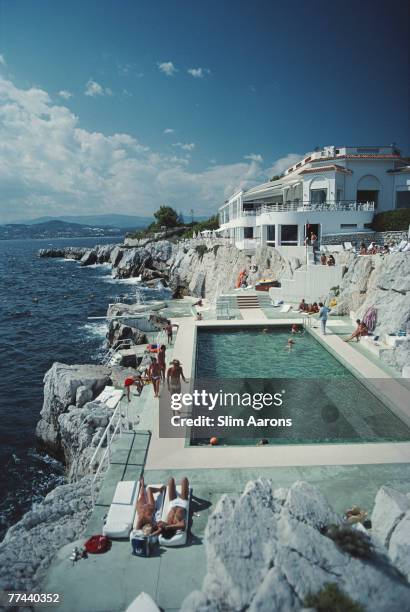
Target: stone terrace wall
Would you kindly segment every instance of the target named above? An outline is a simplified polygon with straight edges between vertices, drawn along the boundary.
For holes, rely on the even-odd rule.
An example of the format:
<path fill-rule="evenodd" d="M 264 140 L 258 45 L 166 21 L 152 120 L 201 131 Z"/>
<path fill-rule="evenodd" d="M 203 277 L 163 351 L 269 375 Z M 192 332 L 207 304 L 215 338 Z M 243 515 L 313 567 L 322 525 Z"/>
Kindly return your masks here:
<path fill-rule="evenodd" d="M 367 245 L 372 241 L 381 246 L 385 244 L 395 244 L 407 239 L 407 231 L 395 231 L 377 232 L 369 230 L 368 232 L 364 232 L 347 234 L 326 234 L 322 236 L 321 244 L 326 245 L 337 245 L 342 244 L 345 242 L 351 242 L 354 246 L 359 247 L 362 240 Z"/>

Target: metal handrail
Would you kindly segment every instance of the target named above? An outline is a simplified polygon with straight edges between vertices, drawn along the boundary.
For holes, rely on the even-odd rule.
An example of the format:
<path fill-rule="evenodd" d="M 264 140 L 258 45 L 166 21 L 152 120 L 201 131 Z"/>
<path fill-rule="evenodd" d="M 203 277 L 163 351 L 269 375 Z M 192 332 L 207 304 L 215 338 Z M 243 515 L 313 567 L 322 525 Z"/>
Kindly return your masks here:
<path fill-rule="evenodd" d="M 107 457 L 109 466 L 111 462 L 111 444 L 118 431 L 121 436 L 122 430 L 122 423 L 123 415 L 121 412 L 121 398 L 118 403 L 110 420 L 95 450 L 89 463 L 89 469 L 91 474 L 95 474 L 91 482 L 91 496 L 92 506 L 95 506 L 95 483 L 98 476 L 103 468 L 106 459 Z M 102 456 L 98 461 L 98 468 L 94 471 L 97 455 L 101 449 L 106 439 L 107 443 L 106 448 Z M 111 434 L 112 427 L 113 429 Z"/>

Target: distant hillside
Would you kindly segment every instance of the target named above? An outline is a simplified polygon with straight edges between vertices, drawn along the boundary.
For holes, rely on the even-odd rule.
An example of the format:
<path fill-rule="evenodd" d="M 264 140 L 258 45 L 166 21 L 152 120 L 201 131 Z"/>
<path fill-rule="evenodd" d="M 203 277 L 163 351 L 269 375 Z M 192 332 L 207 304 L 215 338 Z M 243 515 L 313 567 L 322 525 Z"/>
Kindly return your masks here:
<path fill-rule="evenodd" d="M 113 227 L 131 229 L 146 227 L 153 221 L 153 217 L 145 217 L 132 215 L 118 214 L 104 214 L 102 215 L 65 215 L 57 217 L 55 216 L 46 216 L 24 221 L 24 225 L 31 225 L 49 222 L 50 221 L 63 221 L 69 223 L 102 227 Z"/>
<path fill-rule="evenodd" d="M 12 224 L 0 225 L 0 239 L 25 239 L 48 238 L 65 238 L 99 236 L 103 237 L 108 236 L 123 236 L 129 228 L 123 228 L 111 226 L 105 226 L 89 224 L 72 223 L 59 220 L 53 220 L 34 224 Z"/>

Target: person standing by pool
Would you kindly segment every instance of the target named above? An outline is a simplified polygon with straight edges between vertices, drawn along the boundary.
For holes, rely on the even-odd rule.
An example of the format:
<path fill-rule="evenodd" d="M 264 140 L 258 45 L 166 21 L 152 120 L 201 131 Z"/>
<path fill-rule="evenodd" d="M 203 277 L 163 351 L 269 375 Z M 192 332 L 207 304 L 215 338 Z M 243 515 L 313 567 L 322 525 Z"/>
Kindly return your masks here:
<path fill-rule="evenodd" d="M 162 380 L 165 381 L 166 363 L 166 346 L 162 344 L 158 353 L 158 362 L 160 367 Z"/>
<path fill-rule="evenodd" d="M 155 357 L 151 358 L 151 364 L 149 370 L 150 378 L 152 382 L 154 393 L 154 398 L 159 398 L 159 388 L 161 377 L 161 372 L 160 365 Z"/>
<path fill-rule="evenodd" d="M 170 394 L 181 394 L 181 377 L 184 382 L 188 382 L 183 373 L 183 370 L 179 360 L 175 358 L 168 369 L 167 376 L 167 384 Z"/>
<path fill-rule="evenodd" d="M 172 344 L 173 338 L 173 327 L 176 327 L 178 330 L 179 326 L 176 324 L 172 324 L 170 320 L 169 321 L 168 319 L 167 324 L 164 328 L 167 334 L 168 345 Z"/>
<path fill-rule="evenodd" d="M 319 309 L 320 307 L 319 314 L 319 319 L 321 323 L 321 330 L 323 335 L 326 335 L 326 325 L 329 311 L 331 310 L 321 302 L 319 302 Z"/>

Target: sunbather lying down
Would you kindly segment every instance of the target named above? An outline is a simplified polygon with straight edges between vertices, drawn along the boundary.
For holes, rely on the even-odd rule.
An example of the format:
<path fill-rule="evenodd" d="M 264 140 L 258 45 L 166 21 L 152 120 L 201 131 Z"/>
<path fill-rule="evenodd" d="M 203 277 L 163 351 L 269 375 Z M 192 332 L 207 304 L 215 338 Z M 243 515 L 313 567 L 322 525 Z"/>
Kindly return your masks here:
<path fill-rule="evenodd" d="M 158 488 L 151 487 L 147 488 L 145 487 L 144 478 L 141 476 L 140 483 L 140 489 L 136 507 L 137 517 L 136 529 L 143 531 L 144 535 L 158 535 L 162 532 L 157 519 L 159 520 L 160 516 L 156 516 L 156 506 L 154 496 L 155 493 L 165 492 L 165 486 Z"/>
<path fill-rule="evenodd" d="M 186 477 L 181 480 L 181 495 L 178 497 L 174 478 L 170 478 L 167 487 L 168 496 L 170 501 L 169 505 L 170 509 L 166 518 L 166 522 L 162 521 L 158 522 L 158 526 L 161 530 L 161 534 L 166 538 L 172 538 L 178 530 L 185 530 L 188 520 L 187 511 L 188 507 L 189 485 L 188 479 Z"/>

